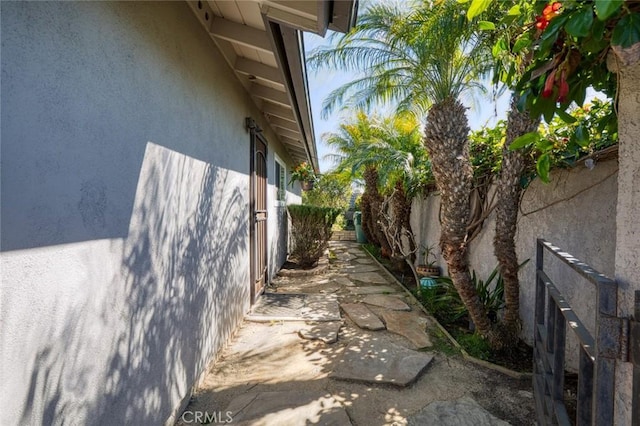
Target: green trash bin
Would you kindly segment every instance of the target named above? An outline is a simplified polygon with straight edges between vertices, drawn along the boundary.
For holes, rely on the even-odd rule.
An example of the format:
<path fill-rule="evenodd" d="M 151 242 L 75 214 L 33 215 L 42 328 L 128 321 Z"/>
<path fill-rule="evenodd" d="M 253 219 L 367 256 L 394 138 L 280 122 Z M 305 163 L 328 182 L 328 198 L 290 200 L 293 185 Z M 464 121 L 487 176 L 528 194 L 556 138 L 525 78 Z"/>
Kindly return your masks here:
<path fill-rule="evenodd" d="M 356 211 L 355 213 L 354 211 L 354 224 L 356 235 L 356 239 L 358 243 L 366 243 L 367 241 L 362 228 L 362 214 L 360 211 Z"/>

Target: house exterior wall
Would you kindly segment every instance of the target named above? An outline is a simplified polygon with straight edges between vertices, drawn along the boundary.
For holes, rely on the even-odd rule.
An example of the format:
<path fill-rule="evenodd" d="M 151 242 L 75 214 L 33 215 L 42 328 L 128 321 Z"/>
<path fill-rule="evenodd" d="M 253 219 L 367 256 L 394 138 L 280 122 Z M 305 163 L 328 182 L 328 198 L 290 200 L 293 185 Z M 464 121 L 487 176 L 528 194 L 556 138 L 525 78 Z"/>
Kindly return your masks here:
<path fill-rule="evenodd" d="M 245 117 L 251 116 L 265 129 L 260 114 L 185 2 L 148 3 L 144 2 L 1 2 L 2 76 L 1 182 L 0 407 L 0 424 L 98 424 L 161 424 L 177 413 L 202 373 L 249 309 L 249 134 L 244 127 Z M 271 271 L 284 261 L 277 221 L 270 226 Z M 269 184 L 273 184 L 273 152 L 290 161 L 269 130 L 264 131 L 269 144 Z"/>
<path fill-rule="evenodd" d="M 536 238 L 543 238 L 575 256 L 609 277 L 613 277 L 615 260 L 616 244 L 617 161 L 598 162 L 593 170 L 580 167 L 569 170 L 559 170 L 552 172 L 551 183 L 545 184 L 538 180 L 533 181 L 522 198 L 516 238 L 517 255 L 520 262 L 531 259 L 520 271 L 520 307 L 523 324 L 522 335 L 525 341 L 532 343 L 535 306 L 535 268 Z M 595 287 L 564 265 L 547 254 L 545 258 L 545 269 L 591 332 L 595 333 Z M 439 254 L 440 225 L 438 220 L 439 196 L 431 196 L 424 200 L 415 200 L 412 209 L 412 226 L 422 244 L 436 248 L 438 262 L 446 275 L 446 264 Z M 481 279 L 487 278 L 497 264 L 493 249 L 493 240 L 495 233 L 495 214 L 491 214 L 483 226 L 483 230 L 470 244 L 470 264 Z M 577 340 L 568 331 L 567 336 L 567 363 L 571 370 L 578 364 Z"/>

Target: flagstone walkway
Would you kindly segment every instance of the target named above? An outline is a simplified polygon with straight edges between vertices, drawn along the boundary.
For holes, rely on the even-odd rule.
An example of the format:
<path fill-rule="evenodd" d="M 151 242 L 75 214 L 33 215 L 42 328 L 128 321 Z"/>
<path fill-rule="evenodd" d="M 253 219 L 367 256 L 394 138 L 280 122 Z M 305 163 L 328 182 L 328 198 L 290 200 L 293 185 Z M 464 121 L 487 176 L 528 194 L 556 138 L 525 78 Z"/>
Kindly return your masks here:
<path fill-rule="evenodd" d="M 334 241 L 330 244 L 331 263 L 321 275 L 276 278 L 208 373 L 177 425 L 194 424 L 198 412 L 203 424 L 219 424 L 279 426 L 316 424 L 323 425 L 523 425 L 535 424 L 534 405 L 530 380 L 518 380 L 468 362 L 458 355 L 446 355 L 443 351 L 444 340 L 433 319 L 422 312 L 416 302 L 356 242 Z"/>

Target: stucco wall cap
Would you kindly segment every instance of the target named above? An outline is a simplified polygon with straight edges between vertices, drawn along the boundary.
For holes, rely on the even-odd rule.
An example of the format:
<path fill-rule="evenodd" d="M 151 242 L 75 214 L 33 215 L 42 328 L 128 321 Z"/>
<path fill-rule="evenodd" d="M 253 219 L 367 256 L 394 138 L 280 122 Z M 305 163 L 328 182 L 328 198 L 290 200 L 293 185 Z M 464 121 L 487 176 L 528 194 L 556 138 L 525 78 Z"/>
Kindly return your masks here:
<path fill-rule="evenodd" d="M 636 43 L 628 48 L 623 48 L 620 46 L 613 46 L 607 57 L 607 66 L 610 71 L 616 73 L 621 69 L 637 64 L 640 60 L 640 43 Z"/>

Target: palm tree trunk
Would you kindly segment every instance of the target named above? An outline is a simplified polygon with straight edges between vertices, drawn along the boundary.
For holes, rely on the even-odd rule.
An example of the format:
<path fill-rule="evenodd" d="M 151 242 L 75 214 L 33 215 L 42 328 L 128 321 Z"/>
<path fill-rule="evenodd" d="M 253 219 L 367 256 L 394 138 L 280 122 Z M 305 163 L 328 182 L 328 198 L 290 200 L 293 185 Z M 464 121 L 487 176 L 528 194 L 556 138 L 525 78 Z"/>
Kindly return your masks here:
<path fill-rule="evenodd" d="M 502 154 L 502 167 L 497 183 L 497 195 L 496 222 L 494 242 L 494 250 L 504 282 L 505 310 L 502 324 L 504 335 L 504 345 L 510 345 L 517 340 L 520 327 L 519 302 L 519 285 L 518 274 L 519 264 L 516 253 L 515 240 L 519 203 L 522 190 L 521 179 L 526 167 L 526 151 L 521 149 L 515 150 L 509 150 L 509 146 L 517 137 L 536 130 L 539 125 L 540 119 L 532 119 L 526 111 L 522 112 L 518 110 L 519 96 L 515 91 L 511 99 L 511 105 L 507 125 L 506 138 Z"/>
<path fill-rule="evenodd" d="M 388 258 L 391 254 L 391 247 L 383 231 L 379 222 L 385 220 L 381 212 L 383 201 L 382 195 L 378 192 L 378 170 L 373 166 L 367 166 L 364 172 L 365 190 L 361 200 L 361 205 L 363 208 L 363 230 L 368 241 L 381 247 L 381 255 Z"/>
<path fill-rule="evenodd" d="M 378 175 L 377 170 L 373 167 L 367 167 L 364 172 L 365 190 L 361 198 L 362 220 L 363 232 L 368 241 L 373 244 L 379 245 L 376 232 L 375 231 L 375 218 L 372 205 L 372 200 L 373 196 L 372 193 L 373 189 L 377 184 Z"/>
<path fill-rule="evenodd" d="M 425 144 L 432 162 L 432 169 L 441 197 L 442 223 L 440 246 L 443 257 L 447 264 L 450 277 L 468 311 L 477 331 L 491 343 L 494 339 L 491 323 L 479 298 L 469 272 L 468 247 L 466 237 L 470 210 L 469 199 L 472 186 L 473 174 L 469 156 L 469 143 L 468 138 L 469 128 L 464 106 L 456 99 L 451 98 L 433 106 L 429 112 L 425 132 Z"/>

